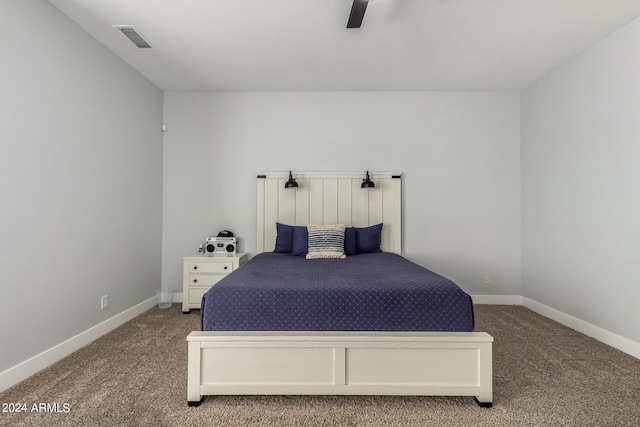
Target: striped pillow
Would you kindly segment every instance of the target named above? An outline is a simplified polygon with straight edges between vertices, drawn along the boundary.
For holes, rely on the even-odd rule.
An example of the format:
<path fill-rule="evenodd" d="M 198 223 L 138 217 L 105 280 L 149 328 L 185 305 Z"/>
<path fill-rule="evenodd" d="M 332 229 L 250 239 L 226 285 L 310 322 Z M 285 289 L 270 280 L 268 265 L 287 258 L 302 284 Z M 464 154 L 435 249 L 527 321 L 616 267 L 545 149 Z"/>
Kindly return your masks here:
<path fill-rule="evenodd" d="M 308 235 L 308 252 L 306 256 L 307 259 L 338 258 L 346 258 L 344 251 L 344 244 L 345 224 L 337 224 L 335 225 L 307 225 Z"/>

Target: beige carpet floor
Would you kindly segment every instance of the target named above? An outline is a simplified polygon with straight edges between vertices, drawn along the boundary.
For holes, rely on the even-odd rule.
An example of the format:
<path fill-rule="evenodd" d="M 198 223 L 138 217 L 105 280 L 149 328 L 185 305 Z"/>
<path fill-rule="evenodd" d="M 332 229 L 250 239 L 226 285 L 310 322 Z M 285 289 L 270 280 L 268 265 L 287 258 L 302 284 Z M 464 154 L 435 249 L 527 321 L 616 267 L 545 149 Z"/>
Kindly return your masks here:
<path fill-rule="evenodd" d="M 7 426 L 372 426 L 640 426 L 640 361 L 520 306 L 476 306 L 476 331 L 486 331 L 494 336 L 494 407 L 489 409 L 478 407 L 470 397 L 247 396 L 207 397 L 199 408 L 186 405 L 186 335 L 199 326 L 199 311 L 184 316 L 176 304 L 166 311 L 154 308 L 41 372 L 0 394 L 0 400 L 5 410 L 9 404 L 26 403 L 28 412 L 0 412 L 0 425 Z M 59 412 L 31 412 L 34 404 L 57 404 Z"/>

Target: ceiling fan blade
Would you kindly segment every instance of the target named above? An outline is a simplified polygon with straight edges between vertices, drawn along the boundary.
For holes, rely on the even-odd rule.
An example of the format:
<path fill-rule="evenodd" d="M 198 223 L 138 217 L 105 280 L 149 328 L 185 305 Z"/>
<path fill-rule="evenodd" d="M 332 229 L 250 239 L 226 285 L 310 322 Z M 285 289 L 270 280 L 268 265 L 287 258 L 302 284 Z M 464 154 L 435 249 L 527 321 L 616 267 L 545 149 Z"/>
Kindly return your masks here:
<path fill-rule="evenodd" d="M 347 25 L 347 28 L 360 28 L 362 23 L 363 19 L 369 0 L 354 0 L 352 6 Z"/>

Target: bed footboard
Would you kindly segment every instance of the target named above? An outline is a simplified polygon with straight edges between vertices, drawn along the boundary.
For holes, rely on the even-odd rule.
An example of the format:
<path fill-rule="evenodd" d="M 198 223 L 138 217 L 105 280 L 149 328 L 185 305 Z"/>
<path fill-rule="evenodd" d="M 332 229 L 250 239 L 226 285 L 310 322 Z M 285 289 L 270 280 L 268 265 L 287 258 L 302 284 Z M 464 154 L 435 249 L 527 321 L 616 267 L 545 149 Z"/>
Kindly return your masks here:
<path fill-rule="evenodd" d="M 187 400 L 190 407 L 199 405 L 204 395 L 411 395 L 454 396 L 474 396 L 480 406 L 488 407 L 492 406 L 492 337 L 485 332 L 457 333 L 425 332 L 420 333 L 406 332 L 203 332 L 195 331 L 188 335 L 188 371 Z"/>

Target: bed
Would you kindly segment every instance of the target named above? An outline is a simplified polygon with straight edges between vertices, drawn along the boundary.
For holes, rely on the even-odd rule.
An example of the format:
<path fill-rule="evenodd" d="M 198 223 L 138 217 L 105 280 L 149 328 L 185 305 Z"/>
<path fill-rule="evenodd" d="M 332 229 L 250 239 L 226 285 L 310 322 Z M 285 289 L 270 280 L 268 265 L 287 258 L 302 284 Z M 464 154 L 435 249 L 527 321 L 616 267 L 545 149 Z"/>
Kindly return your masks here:
<path fill-rule="evenodd" d="M 299 186 L 296 190 L 284 189 L 285 174 L 258 175 L 257 254 L 242 267 L 219 282 L 202 298 L 201 329 L 188 335 L 188 368 L 187 401 L 190 406 L 198 406 L 205 395 L 253 394 L 448 395 L 473 396 L 480 407 L 492 406 L 492 336 L 483 332 L 474 332 L 472 299 L 452 282 L 401 257 L 401 174 L 374 174 L 376 189 L 360 190 L 360 177 L 344 174 L 311 174 L 298 176 Z M 382 223 L 380 252 L 351 254 L 343 259 L 308 259 L 288 253 L 272 253 L 277 246 L 277 223 L 300 224 L 334 224 L 340 222 L 365 228 Z"/>
<path fill-rule="evenodd" d="M 241 268 L 214 286 L 204 295 L 201 311 L 201 330 L 206 331 L 421 331 L 472 332 L 474 325 L 472 300 L 468 295 L 452 282 L 393 253 L 364 253 L 341 259 L 326 259 L 308 260 L 303 256 L 293 256 L 287 253 L 260 253 Z"/>

